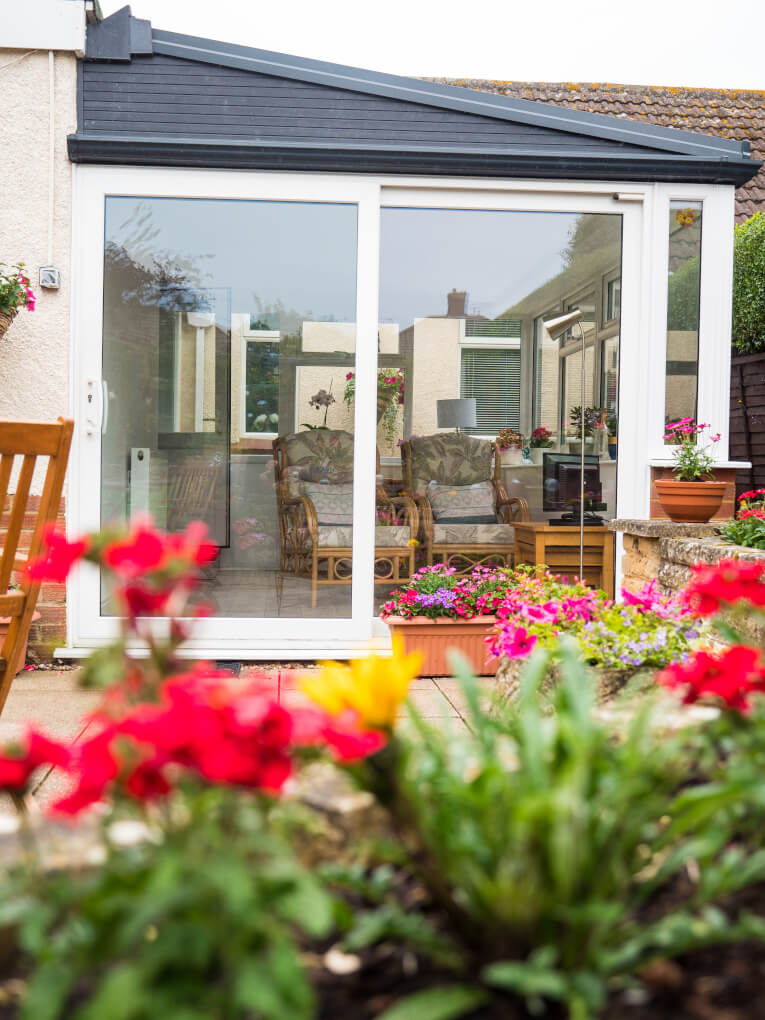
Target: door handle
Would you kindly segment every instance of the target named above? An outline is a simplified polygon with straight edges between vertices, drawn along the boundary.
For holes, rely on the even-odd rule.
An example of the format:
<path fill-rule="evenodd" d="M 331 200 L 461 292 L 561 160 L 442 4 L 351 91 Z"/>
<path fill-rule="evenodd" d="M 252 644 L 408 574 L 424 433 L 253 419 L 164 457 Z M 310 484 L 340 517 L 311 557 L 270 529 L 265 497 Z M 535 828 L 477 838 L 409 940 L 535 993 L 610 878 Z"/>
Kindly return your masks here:
<path fill-rule="evenodd" d="M 103 379 L 101 381 L 101 434 L 105 436 L 108 427 L 109 409 L 109 393 L 107 380 Z"/>

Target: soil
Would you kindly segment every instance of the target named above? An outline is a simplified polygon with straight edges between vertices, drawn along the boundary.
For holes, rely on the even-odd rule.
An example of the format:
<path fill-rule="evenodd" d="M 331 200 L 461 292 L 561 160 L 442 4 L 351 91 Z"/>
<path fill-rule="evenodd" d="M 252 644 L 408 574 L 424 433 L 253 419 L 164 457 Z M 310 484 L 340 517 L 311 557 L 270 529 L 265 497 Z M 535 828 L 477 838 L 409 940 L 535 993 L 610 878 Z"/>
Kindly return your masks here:
<path fill-rule="evenodd" d="M 613 993 L 598 1020 L 765 1020 L 765 944 L 758 942 L 740 942 L 696 951 L 674 959 L 661 959 L 650 963 L 640 974 L 641 987 Z M 319 1020 L 373 1020 L 398 1000 L 426 988 L 458 982 L 458 978 L 417 954 L 389 943 L 383 943 L 358 954 L 361 965 L 354 973 L 341 976 L 330 973 L 322 964 L 321 955 L 314 958 L 314 983 L 320 1003 Z M 465 1016 L 464 1020 L 533 1020 L 522 1001 L 510 996 L 498 995 L 495 1001 Z M 742 908 L 765 917 L 765 884 L 746 890 L 725 904 L 733 914 Z M 548 1020 L 563 1020 L 566 1011 L 551 1003 L 543 1016 Z"/>

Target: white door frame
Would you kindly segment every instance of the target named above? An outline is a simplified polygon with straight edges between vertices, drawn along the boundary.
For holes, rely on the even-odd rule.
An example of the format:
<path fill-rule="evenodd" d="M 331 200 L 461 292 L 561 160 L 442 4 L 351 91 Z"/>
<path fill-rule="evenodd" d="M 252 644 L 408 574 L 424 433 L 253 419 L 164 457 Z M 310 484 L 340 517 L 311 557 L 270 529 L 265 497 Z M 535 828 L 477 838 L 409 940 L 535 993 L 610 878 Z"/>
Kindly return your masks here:
<path fill-rule="evenodd" d="M 76 426 L 71 458 L 67 515 L 68 531 L 73 534 L 99 529 L 100 520 L 100 438 L 104 412 L 101 385 L 103 306 L 103 251 L 105 200 L 106 196 L 173 197 L 339 203 L 356 204 L 358 214 L 356 321 L 357 325 L 356 376 L 359 392 L 374 392 L 377 367 L 377 329 L 379 238 L 379 186 L 372 178 L 169 169 L 76 166 L 74 175 L 73 248 L 79 271 L 74 288 L 71 394 Z M 367 453 L 374 448 L 376 437 L 376 401 L 356 400 L 354 418 L 354 508 L 353 577 L 350 618 L 326 620 L 270 617 L 266 619 L 218 617 L 198 621 L 186 646 L 188 655 L 222 658 L 309 657 L 339 655 L 367 648 L 375 635 L 372 615 L 375 484 L 375 459 Z M 108 643 L 118 633 L 119 620 L 100 616 L 100 584 L 97 570 L 85 564 L 74 573 L 68 585 L 68 648 L 71 655 Z"/>
<path fill-rule="evenodd" d="M 356 373 L 359 392 L 374 393 L 377 366 L 380 206 L 392 206 L 615 213 L 623 216 L 619 397 L 620 419 L 617 503 L 620 517 L 648 517 L 650 497 L 650 461 L 667 455 L 662 443 L 665 387 L 668 220 L 669 200 L 703 201 L 701 321 L 699 343 L 699 416 L 724 434 L 716 456 L 726 463 L 730 304 L 731 300 L 733 187 L 724 186 L 459 179 L 152 168 L 74 166 L 73 263 L 77 270 L 73 293 L 71 395 L 76 427 L 71 459 L 67 518 L 70 535 L 99 528 L 100 456 L 104 198 L 109 195 L 343 202 L 358 206 L 357 325 Z M 215 618 L 198 623 L 187 651 L 196 656 L 263 658 L 345 656 L 388 641 L 387 628 L 372 617 L 374 538 L 374 458 L 366 455 L 376 442 L 375 401 L 355 401 L 353 608 L 349 619 Z M 74 655 L 109 641 L 117 630 L 117 621 L 99 616 L 97 572 L 85 565 L 68 585 L 68 647 L 61 653 Z M 620 576 L 617 540 L 617 586 Z"/>

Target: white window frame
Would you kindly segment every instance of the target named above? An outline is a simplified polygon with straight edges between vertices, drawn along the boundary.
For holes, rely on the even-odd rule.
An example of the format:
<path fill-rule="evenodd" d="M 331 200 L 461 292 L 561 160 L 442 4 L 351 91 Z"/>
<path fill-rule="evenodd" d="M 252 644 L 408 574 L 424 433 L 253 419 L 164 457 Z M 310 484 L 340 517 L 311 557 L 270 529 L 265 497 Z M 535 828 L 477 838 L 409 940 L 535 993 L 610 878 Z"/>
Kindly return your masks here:
<path fill-rule="evenodd" d="M 278 436 L 279 432 L 253 432 L 247 431 L 247 409 L 246 402 L 247 380 L 246 376 L 247 360 L 247 347 L 248 343 L 269 342 L 279 342 L 282 334 L 277 330 L 248 330 L 242 330 L 241 345 L 241 367 L 240 400 L 241 413 L 240 428 L 240 437 L 245 438 L 257 438 L 272 440 Z"/>
<path fill-rule="evenodd" d="M 359 391 L 376 392 L 380 206 L 392 206 L 618 213 L 623 216 L 619 407 L 620 411 L 619 460 L 627 468 L 617 472 L 618 513 L 623 517 L 648 517 L 650 463 L 667 461 L 663 444 L 668 246 L 665 233 L 670 199 L 703 201 L 698 413 L 724 435 L 717 449 L 718 462 L 727 464 L 729 378 L 734 188 L 726 185 L 683 185 L 400 176 L 338 175 L 75 165 L 73 169 L 73 252 L 74 280 L 71 344 L 70 402 L 76 425 L 68 485 L 67 519 L 70 535 L 99 527 L 100 427 L 104 408 L 95 414 L 87 399 L 97 389 L 101 374 L 104 196 L 109 195 L 228 198 L 356 203 L 358 210 L 357 321 L 356 374 Z M 200 622 L 189 648 L 191 655 L 248 658 L 342 656 L 370 648 L 370 642 L 388 644 L 388 629 L 372 618 L 374 537 L 374 459 L 366 455 L 376 441 L 375 401 L 355 402 L 353 608 L 350 619 L 299 620 L 218 618 Z M 86 566 L 69 583 L 67 654 L 76 655 L 110 640 L 117 631 L 117 620 L 98 616 L 96 573 Z M 617 586 L 620 542 L 617 535 Z"/>

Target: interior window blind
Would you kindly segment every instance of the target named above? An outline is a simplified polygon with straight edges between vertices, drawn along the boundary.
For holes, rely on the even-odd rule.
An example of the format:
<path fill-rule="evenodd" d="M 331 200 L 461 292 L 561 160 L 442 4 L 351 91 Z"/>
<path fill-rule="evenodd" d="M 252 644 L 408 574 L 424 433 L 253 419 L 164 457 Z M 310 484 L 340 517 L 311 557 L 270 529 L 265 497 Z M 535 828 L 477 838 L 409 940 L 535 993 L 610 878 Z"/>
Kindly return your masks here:
<path fill-rule="evenodd" d="M 519 428 L 520 402 L 520 351 L 516 349 L 464 348 L 461 354 L 461 397 L 475 397 L 477 428 L 469 430 L 474 433 L 496 436 L 499 428 Z"/>

